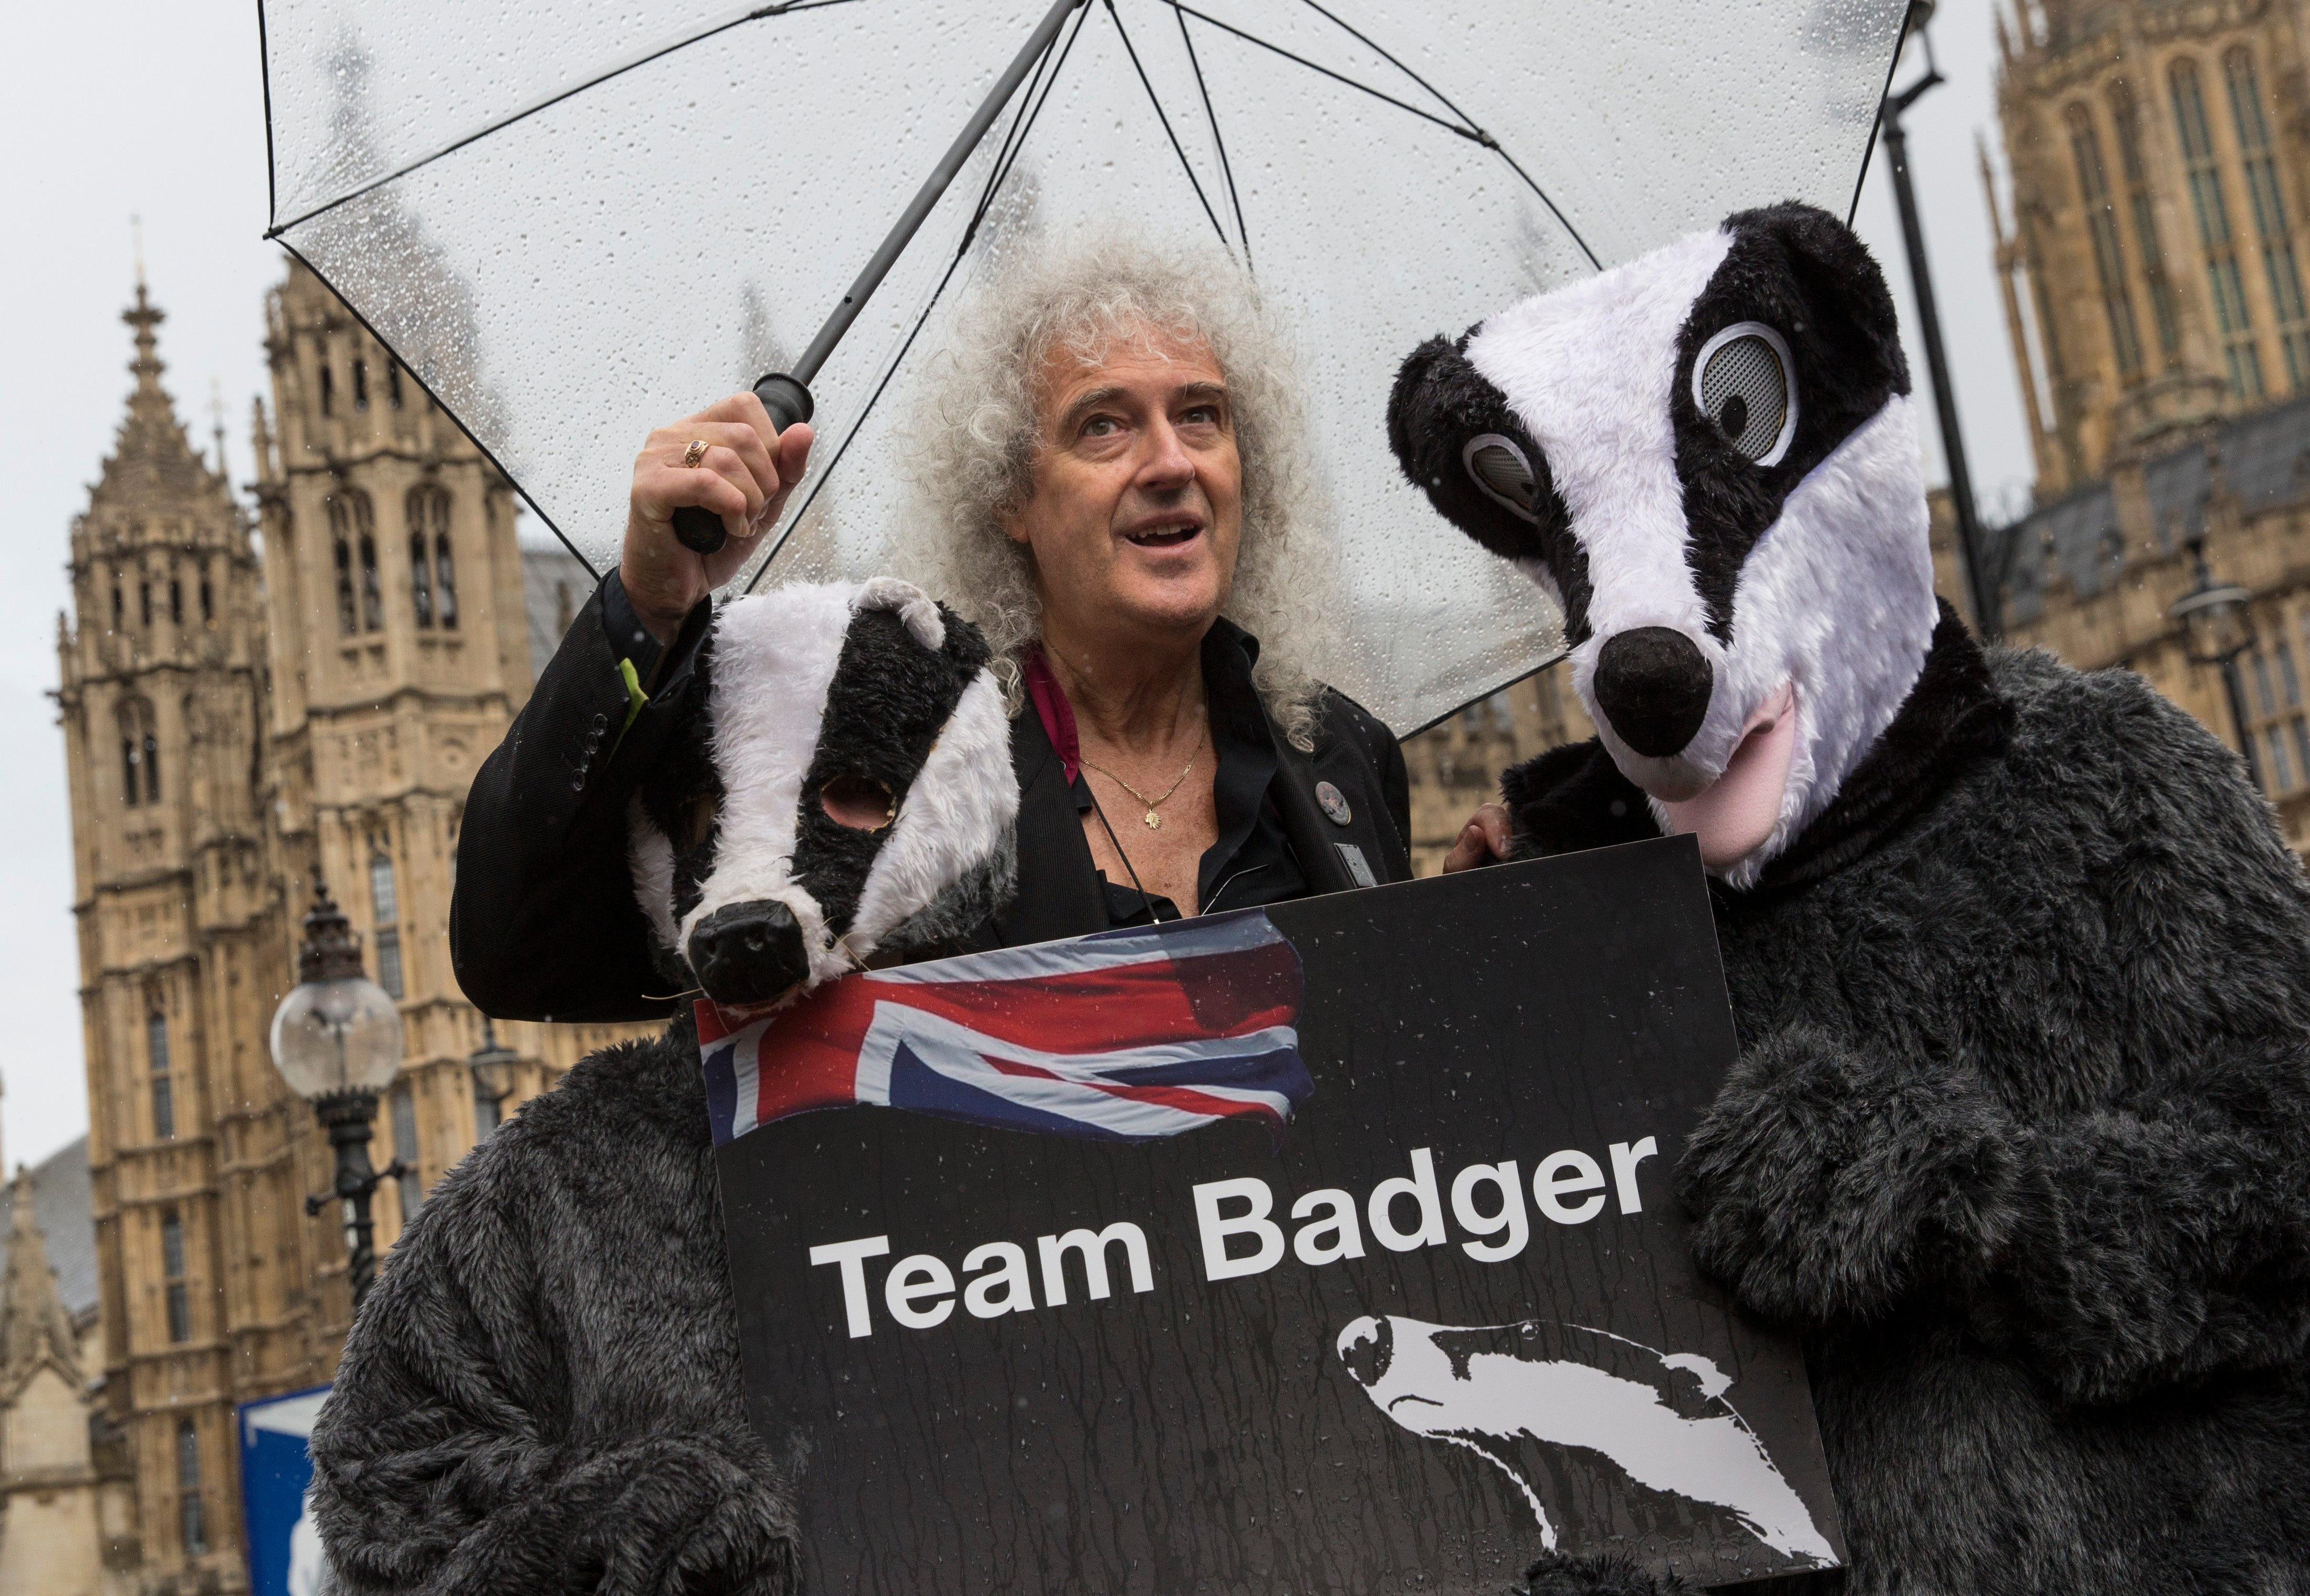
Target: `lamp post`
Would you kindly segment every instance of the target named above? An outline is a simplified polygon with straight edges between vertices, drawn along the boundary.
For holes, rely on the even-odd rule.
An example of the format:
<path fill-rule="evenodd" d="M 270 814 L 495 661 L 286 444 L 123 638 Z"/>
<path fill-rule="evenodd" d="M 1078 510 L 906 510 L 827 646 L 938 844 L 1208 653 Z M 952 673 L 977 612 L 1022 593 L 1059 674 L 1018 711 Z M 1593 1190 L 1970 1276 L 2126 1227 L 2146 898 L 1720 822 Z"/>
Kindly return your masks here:
<path fill-rule="evenodd" d="M 2193 664 L 2220 667 L 2236 735 L 2250 779 L 2259 791 L 2264 787 L 2258 759 L 2247 725 L 2244 690 L 2236 660 L 2256 642 L 2247 589 L 2233 584 L 2218 584 L 2210 574 L 2202 535 L 2187 543 L 2193 560 L 2193 586 L 2168 610 L 2168 618 L 2182 628 L 2185 655 Z"/>
<path fill-rule="evenodd" d="M 512 1067 L 518 1062 L 519 1054 L 499 1043 L 495 1036 L 491 1019 L 483 1015 L 482 1045 L 466 1059 L 473 1078 L 476 1141 L 489 1134 L 502 1120 L 502 1104 L 512 1089 Z"/>
<path fill-rule="evenodd" d="M 1917 328 L 1926 358 L 1949 474 L 1952 508 L 1977 629 L 1990 639 L 2002 636 L 2002 600 L 1996 577 L 1989 568 L 1984 538 L 1975 501 L 1917 204 L 1912 183 L 1901 116 L 1926 91 L 1945 82 L 1933 60 L 1926 28 L 1934 9 L 1932 0 L 1912 0 L 1905 32 L 1923 40 L 1926 60 L 1924 75 L 1904 90 L 1887 93 L 1880 108 L 1880 130 L 1889 162 L 1915 302 Z"/>
<path fill-rule="evenodd" d="M 323 884 L 317 880 L 314 906 L 304 920 L 304 939 L 299 954 L 299 982 L 277 1009 L 271 1029 L 271 1049 L 276 1067 L 291 1089 L 310 1104 L 334 1147 L 335 1177 L 331 1192 L 307 1198 L 308 1215 L 318 1215 L 332 1201 L 340 1204 L 348 1252 L 347 1273 L 353 1307 L 357 1311 L 375 1275 L 370 1198 L 378 1184 L 404 1173 L 397 1160 L 381 1173 L 370 1166 L 368 1145 L 379 1095 L 390 1085 L 404 1056 L 404 1028 L 398 1008 L 385 990 L 365 978 L 358 939 Z"/>

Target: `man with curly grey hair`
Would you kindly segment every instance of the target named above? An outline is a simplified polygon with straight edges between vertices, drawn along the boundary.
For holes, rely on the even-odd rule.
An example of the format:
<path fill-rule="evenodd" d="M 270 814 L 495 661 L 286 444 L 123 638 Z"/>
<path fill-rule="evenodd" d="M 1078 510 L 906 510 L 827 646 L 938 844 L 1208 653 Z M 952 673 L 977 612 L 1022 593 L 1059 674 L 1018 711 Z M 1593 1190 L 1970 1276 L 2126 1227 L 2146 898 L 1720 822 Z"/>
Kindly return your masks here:
<path fill-rule="evenodd" d="M 1334 607 L 1324 549 L 1315 538 L 1298 399 L 1282 340 L 1226 258 L 1167 257 L 1129 241 L 1105 239 L 1012 273 L 964 317 L 915 425 L 920 508 L 899 541 L 898 568 L 982 627 L 1009 693 L 1020 799 L 1017 895 L 962 947 L 1020 944 L 1402 879 L 1409 875 L 1407 773 L 1394 739 L 1373 716 L 1317 678 Z M 779 434 L 750 393 L 652 433 L 636 461 L 621 563 L 573 628 L 507 739 L 477 776 L 465 816 L 452 925 L 453 957 L 466 993 L 485 1011 L 506 1018 L 636 1019 L 665 1011 L 625 867 L 625 802 L 663 728 L 676 723 L 714 588 L 742 568 L 804 469 L 812 440 L 805 424 Z M 673 538 L 673 512 L 696 504 L 721 516 L 732 536 L 717 554 L 699 557 Z M 1465 829 L 1446 869 L 1472 866 L 1505 850 L 1504 815 L 1489 805 Z M 605 760 L 602 728 L 628 728 Z M 591 773 L 578 785 L 559 777 L 575 763 Z"/>

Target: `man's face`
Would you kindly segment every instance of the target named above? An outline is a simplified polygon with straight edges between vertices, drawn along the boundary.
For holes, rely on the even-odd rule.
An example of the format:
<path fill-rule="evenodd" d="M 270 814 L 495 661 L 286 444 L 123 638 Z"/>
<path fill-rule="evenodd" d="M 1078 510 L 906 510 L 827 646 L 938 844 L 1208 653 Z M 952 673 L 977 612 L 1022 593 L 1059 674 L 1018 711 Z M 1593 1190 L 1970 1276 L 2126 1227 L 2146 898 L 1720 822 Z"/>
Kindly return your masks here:
<path fill-rule="evenodd" d="M 1008 534 L 1032 548 L 1046 620 L 1063 631 L 1121 629 L 1153 635 L 1198 637 L 1222 608 L 1231 584 L 1240 537 L 1242 483 L 1233 416 L 1223 374 L 1205 345 L 1171 343 L 1131 329 L 1096 363 L 1085 366 L 1063 351 L 1047 357 L 1038 375 L 1038 442 L 1029 498 L 1001 518 Z"/>

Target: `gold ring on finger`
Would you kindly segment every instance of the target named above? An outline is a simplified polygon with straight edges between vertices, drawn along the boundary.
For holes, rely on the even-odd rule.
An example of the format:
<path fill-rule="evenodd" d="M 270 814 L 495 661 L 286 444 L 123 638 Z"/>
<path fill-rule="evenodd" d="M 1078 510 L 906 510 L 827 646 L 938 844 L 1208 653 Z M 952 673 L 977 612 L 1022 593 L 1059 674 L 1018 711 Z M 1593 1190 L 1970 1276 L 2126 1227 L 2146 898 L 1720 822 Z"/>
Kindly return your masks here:
<path fill-rule="evenodd" d="M 682 466 L 686 469 L 694 469 L 699 467 L 709 447 L 707 439 L 691 440 L 684 451 L 681 460 Z"/>

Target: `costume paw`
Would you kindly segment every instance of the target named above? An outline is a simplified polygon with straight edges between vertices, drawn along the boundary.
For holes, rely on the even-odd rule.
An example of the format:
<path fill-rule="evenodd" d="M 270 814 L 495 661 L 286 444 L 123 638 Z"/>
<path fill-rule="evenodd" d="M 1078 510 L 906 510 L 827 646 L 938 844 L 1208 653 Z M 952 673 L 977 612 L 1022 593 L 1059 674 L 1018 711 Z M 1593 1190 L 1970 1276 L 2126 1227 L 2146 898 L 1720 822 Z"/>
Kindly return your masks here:
<path fill-rule="evenodd" d="M 1748 1050 L 1695 1132 L 1678 1172 L 1680 1195 L 1698 1220 L 1692 1238 L 1697 1262 L 1752 1310 L 1776 1319 L 1817 1324 L 1870 1315 L 1928 1279 L 1967 1278 L 1982 1271 L 2015 1225 L 2018 1126 L 1978 1089 L 1952 1071 L 1891 1065 L 1862 1057 L 1822 1033 L 1794 1027 Z"/>
<path fill-rule="evenodd" d="M 1551 1550 L 1526 1569 L 1522 1584 L 1512 1587 L 1508 1596 L 1671 1596 L 1688 1588 L 1673 1576 L 1657 1577 L 1645 1572 L 1628 1557 L 1616 1554 L 1578 1557 Z"/>

